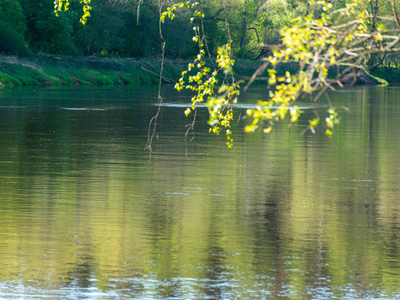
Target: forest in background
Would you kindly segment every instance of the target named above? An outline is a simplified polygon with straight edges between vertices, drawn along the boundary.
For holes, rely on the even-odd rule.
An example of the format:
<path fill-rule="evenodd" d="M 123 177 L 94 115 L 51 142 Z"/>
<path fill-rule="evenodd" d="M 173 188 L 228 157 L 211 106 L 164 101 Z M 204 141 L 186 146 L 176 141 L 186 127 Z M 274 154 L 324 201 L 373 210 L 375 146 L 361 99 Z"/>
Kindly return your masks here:
<path fill-rule="evenodd" d="M 82 56 L 94 55 L 132 57 L 159 57 L 161 52 L 161 39 L 159 35 L 159 0 L 100 0 L 92 1 L 92 9 L 90 17 L 85 25 L 78 23 L 83 11 L 79 1 L 72 1 L 68 11 L 55 15 L 53 0 L 1 0 L 0 5 L 0 54 L 12 55 L 52 54 Z M 255 59 L 268 54 L 268 47 L 262 46 L 281 43 L 280 29 L 289 24 L 294 17 L 307 15 L 311 11 L 317 9 L 306 0 L 226 0 L 224 8 L 221 0 L 209 0 L 200 2 L 201 8 L 205 15 L 204 21 L 208 44 L 211 53 L 216 55 L 217 47 L 227 43 L 226 15 L 232 40 L 233 53 L 235 57 Z M 195 56 L 198 50 L 192 40 L 193 30 L 189 20 L 193 12 L 186 9 L 177 11 L 176 18 L 163 24 L 163 35 L 167 41 L 166 58 L 187 58 Z M 333 4 L 336 8 L 345 7 L 347 0 L 334 0 Z M 166 7 L 175 1 L 166 2 Z M 321 13 L 315 10 L 315 14 Z"/>
<path fill-rule="evenodd" d="M 42 53 L 73 55 L 115 55 L 129 57 L 150 57 L 159 56 L 161 51 L 161 40 L 159 34 L 159 1 L 155 0 L 140 1 L 136 0 L 97 0 L 92 2 L 91 16 L 84 26 L 78 22 L 82 14 L 82 8 L 78 1 L 72 1 L 69 10 L 55 16 L 53 0 L 1 0 L 0 5 L 0 53 L 11 55 L 17 54 L 24 55 Z M 225 6 L 235 51 L 235 56 L 243 58 L 256 58 L 263 54 L 261 44 L 279 44 L 279 30 L 290 22 L 293 17 L 306 14 L 309 8 L 307 1 L 281 0 L 245 0 L 237 1 L 229 0 Z M 193 12 L 186 10 L 180 10 L 173 22 L 166 22 L 163 27 L 163 34 L 168 43 L 166 54 L 169 57 L 187 58 L 197 54 L 196 44 L 192 42 L 193 32 L 189 20 Z M 205 24 L 209 48 L 214 54 L 217 47 L 227 42 L 225 15 L 221 1 L 209 0 L 201 3 L 205 18 Z"/>
<path fill-rule="evenodd" d="M 27 57 L 29 61 L 39 55 L 48 54 L 80 57 L 84 56 L 99 57 L 160 58 L 162 51 L 162 40 L 159 33 L 159 0 L 92 0 L 91 16 L 83 26 L 79 21 L 82 15 L 82 7 L 79 1 L 71 1 L 69 9 L 58 16 L 54 13 L 54 4 L 52 0 L 0 0 L 0 55 Z M 284 26 L 291 26 L 291 19 L 312 13 L 316 18 L 323 13 L 322 8 L 316 1 L 300 0 L 208 0 L 199 2 L 204 16 L 204 23 L 208 49 L 212 55 L 216 55 L 218 47 L 227 44 L 230 33 L 232 40 L 232 53 L 234 58 L 255 59 L 271 55 L 271 49 L 282 43 L 280 32 Z M 165 56 L 170 59 L 190 59 L 197 56 L 199 46 L 193 42 L 193 25 L 190 21 L 194 8 L 177 10 L 174 20 L 166 20 L 163 26 L 163 35 L 167 42 Z M 367 66 L 375 76 L 384 78 L 390 82 L 398 82 L 400 77 L 397 71 L 400 56 L 396 53 L 380 53 L 372 56 Z M 379 10 L 379 16 L 392 17 L 390 2 L 375 0 L 366 2 L 366 10 L 370 11 Z M 332 0 L 335 9 L 346 7 L 350 0 Z M 177 1 L 165 1 L 163 10 Z M 227 22 L 229 25 L 229 34 L 227 32 Z"/>

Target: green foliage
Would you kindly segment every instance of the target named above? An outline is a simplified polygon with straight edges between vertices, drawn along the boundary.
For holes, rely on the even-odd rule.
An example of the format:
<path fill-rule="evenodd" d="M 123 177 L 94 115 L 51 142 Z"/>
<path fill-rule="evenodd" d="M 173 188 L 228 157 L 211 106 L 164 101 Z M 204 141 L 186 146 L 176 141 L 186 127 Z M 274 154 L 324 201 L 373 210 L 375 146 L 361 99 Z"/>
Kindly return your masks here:
<path fill-rule="evenodd" d="M 84 26 L 86 23 L 88 18 L 91 16 L 90 11 L 92 9 L 91 4 L 91 0 L 80 0 L 78 1 L 82 4 L 83 14 L 80 19 L 80 21 Z M 69 0 L 55 0 L 54 3 L 54 12 L 57 17 L 59 16 L 58 12 L 65 11 L 67 11 L 70 5 Z"/>
<path fill-rule="evenodd" d="M 15 32 L 17 32 L 22 35 L 24 35 L 26 31 L 26 22 L 25 18 L 20 2 L 15 0 L 4 0 L 0 1 L 0 20 L 9 24 L 14 28 Z"/>
<path fill-rule="evenodd" d="M 13 0 L 4 0 L 0 2 L 0 53 L 7 54 L 13 54 L 26 55 L 30 54 L 30 52 L 26 45 L 24 38 L 24 35 L 26 31 L 26 22 L 21 5 L 20 5 L 19 1 Z"/>
<path fill-rule="evenodd" d="M 230 48 L 227 46 L 219 48 L 216 62 L 219 67 L 212 72 L 210 68 L 205 66 L 204 57 L 205 52 L 201 48 L 200 53 L 194 61 L 194 63 L 190 63 L 187 71 L 182 72 L 182 77 L 174 87 L 179 91 L 186 88 L 196 92 L 191 101 L 193 105 L 185 110 L 185 115 L 188 116 L 191 112 L 196 110 L 196 105 L 205 101 L 209 112 L 209 119 L 210 131 L 218 135 L 223 127 L 226 134 L 228 147 L 232 147 L 233 140 L 231 134 L 232 133 L 230 129 L 233 116 L 232 104 L 237 103 L 237 97 L 239 94 L 240 85 L 239 84 L 229 80 L 228 76 L 232 74 L 232 68 L 234 61 L 229 58 L 229 52 Z M 222 73 L 224 77 L 221 85 L 216 91 L 216 84 L 218 84 L 217 75 Z M 193 69 L 197 70 L 197 73 L 191 72 Z"/>
<path fill-rule="evenodd" d="M 235 63 L 231 58 L 231 49 L 229 44 L 218 48 L 218 54 L 216 59 L 217 67 L 211 73 L 211 68 L 207 66 L 204 60 L 206 54 L 205 47 L 206 39 L 204 33 L 204 22 L 203 24 L 204 13 L 197 9 L 193 11 L 193 16 L 190 20 L 195 26 L 193 27 L 194 35 L 192 39 L 199 46 L 199 51 L 193 63 L 189 63 L 187 71 L 184 71 L 179 81 L 175 86 L 178 91 L 185 89 L 190 89 L 196 93 L 191 99 L 192 105 L 184 111 L 187 117 L 191 112 L 196 110 L 196 105 L 205 101 L 209 112 L 209 119 L 210 131 L 218 135 L 222 128 L 226 131 L 227 145 L 230 149 L 233 141 L 230 128 L 233 115 L 233 111 L 232 104 L 236 103 L 239 93 L 240 85 L 234 81 L 232 67 Z M 173 19 L 175 16 L 174 11 L 179 7 L 181 8 L 185 6 L 182 2 L 170 8 L 160 16 L 163 23 L 166 17 Z M 218 82 L 217 75 L 222 74 L 223 79 L 217 91 L 216 88 Z M 197 8 L 197 2 L 191 6 Z M 188 8 L 190 4 L 186 4 Z"/>
<path fill-rule="evenodd" d="M 192 43 L 193 33 L 193 28 L 194 27 L 190 26 L 193 15 L 193 9 L 182 9 L 175 12 L 173 18 L 173 22 L 167 21 L 164 23 L 162 28 L 164 37 L 167 42 L 165 54 L 166 58 L 191 58 L 196 56 L 197 52 L 196 43 Z M 177 28 L 179 28 L 179 34 L 177 34 Z M 158 51 L 159 47 L 155 47 Z"/>
<path fill-rule="evenodd" d="M 397 35 L 384 35 L 384 25 L 379 22 L 378 13 L 381 6 L 370 1 L 353 0 L 349 3 L 337 2 L 345 6 L 335 10 L 333 4 L 322 1 L 308 3 L 308 16 L 299 16 L 290 20 L 291 24 L 281 28 L 282 46 L 265 59 L 265 63 L 254 75 L 252 79 L 268 68 L 269 77 L 268 82 L 270 89 L 268 101 L 260 101 L 256 109 L 249 109 L 247 115 L 252 119 L 251 124 L 245 127 L 245 132 L 253 132 L 260 128 L 266 133 L 270 132 L 274 123 L 285 118 L 289 114 L 291 123 L 297 122 L 301 112 L 297 106 L 298 99 L 305 94 L 311 95 L 315 92 L 320 91 L 312 100 L 317 101 L 328 88 L 334 89 L 333 84 L 341 85 L 352 77 L 354 83 L 356 79 L 355 67 L 385 51 L 397 52 L 400 48 L 394 48 L 400 39 Z M 192 39 L 198 43 L 200 51 L 195 61 L 188 66 L 188 71 L 183 72 L 182 77 L 176 87 L 179 90 L 186 88 L 197 92 L 192 99 L 192 106 L 185 111 L 186 116 L 196 109 L 196 104 L 203 102 L 206 97 L 209 111 L 211 131 L 219 135 L 221 127 L 225 127 L 228 138 L 228 147 L 233 146 L 229 128 L 232 117 L 231 105 L 237 101 L 236 97 L 239 93 L 238 86 L 233 76 L 228 80 L 233 62 L 231 55 L 231 45 L 236 45 L 229 40 L 229 44 L 224 48 L 218 47 L 217 62 L 219 69 L 212 70 L 204 64 L 204 47 L 207 42 L 203 21 L 205 14 L 199 10 L 193 15 L 199 19 L 198 26 L 194 27 L 195 35 Z M 245 2 L 240 15 L 243 30 L 234 30 L 231 36 L 228 7 L 224 0 L 225 23 L 228 37 L 240 42 L 241 52 L 247 36 L 248 22 L 262 19 L 262 11 L 269 5 L 281 22 L 286 20 L 282 16 L 291 17 L 294 9 L 305 10 L 303 6 L 277 0 L 263 3 L 252 1 Z M 325 134 L 331 136 L 340 119 L 327 94 L 326 97 L 329 107 L 328 114 L 323 123 L 326 128 Z M 277 64 L 285 62 L 295 62 L 299 69 L 293 74 L 288 71 L 278 77 L 276 70 Z M 160 17 L 163 23 L 166 17 L 173 19 L 177 8 L 185 6 L 181 3 L 169 7 Z M 306 129 L 314 133 L 321 119 L 316 111 L 316 117 L 310 121 Z M 336 78 L 328 78 L 328 72 L 333 66 L 337 67 Z M 248 9 L 257 9 L 257 17 L 252 19 L 247 16 Z M 216 77 L 221 71 L 225 74 L 223 82 L 219 86 Z M 392 6 L 398 26 L 400 24 L 395 7 Z M 278 22 L 272 17 L 269 21 L 273 28 Z M 341 71 L 340 65 L 347 63 L 348 67 Z M 194 74 L 189 72 L 195 68 L 199 71 Z M 254 17 L 255 13 L 249 14 Z"/>
<path fill-rule="evenodd" d="M 37 52 L 84 54 L 135 56 L 146 57 L 158 56 L 160 52 L 160 40 L 158 26 L 159 7 L 160 2 L 156 0 L 143 1 L 139 0 L 121 1 L 98 0 L 93 2 L 86 0 L 58 0 L 54 2 L 50 0 L 2 0 L 0 4 L 0 19 L 12 25 L 17 32 L 23 35 L 29 47 Z M 186 9 L 176 9 L 183 5 L 187 8 L 188 3 L 181 3 L 173 0 L 161 2 L 162 5 L 170 5 L 170 12 L 166 6 L 164 17 L 174 18 L 173 22 L 165 22 L 163 29 L 164 37 L 169 41 L 165 56 L 173 58 L 189 58 L 198 52 L 191 41 L 192 33 L 190 18 L 197 13 L 204 14 L 203 23 L 209 51 L 213 56 L 217 55 L 218 48 L 230 43 L 232 54 L 239 58 L 253 58 L 269 56 L 270 50 L 262 45 L 282 44 L 279 31 L 284 25 L 289 26 L 290 19 L 312 13 L 314 17 L 320 17 L 323 11 L 315 2 L 287 0 L 257 0 L 221 1 L 213 0 L 200 2 Z M 371 67 L 386 64 L 396 65 L 398 59 L 394 56 L 376 54 L 370 61 Z M 390 6 L 380 2 L 379 15 L 386 16 L 392 12 Z M 349 1 L 336 0 L 331 3 L 336 8 L 344 8 Z M 390 22 L 383 20 L 381 24 L 390 29 Z M 367 1 L 363 8 L 370 10 Z M 229 36 L 226 30 L 229 22 Z M 79 22 L 87 24 L 82 27 Z"/>
<path fill-rule="evenodd" d="M 74 43 L 72 38 L 73 32 L 73 28 L 72 23 L 75 21 L 72 14 L 68 12 L 57 17 L 54 14 L 50 5 L 53 1 L 49 0 L 38 0 L 34 1 L 22 0 L 20 2 L 25 15 L 27 26 L 27 32 L 25 36 L 28 43 L 31 49 L 37 52 L 56 53 L 70 53 L 74 48 Z"/>
<path fill-rule="evenodd" d="M 328 80 L 328 69 L 341 63 L 350 62 L 357 64 L 361 62 L 362 58 L 369 53 L 365 47 L 353 48 L 367 41 L 374 43 L 382 43 L 381 26 L 377 26 L 377 30 L 372 34 L 367 34 L 371 24 L 371 19 L 367 17 L 367 13 L 361 9 L 364 3 L 354 0 L 343 9 L 333 11 L 333 5 L 322 1 L 318 2 L 324 12 L 319 19 L 314 19 L 314 12 L 304 18 L 299 17 L 292 20 L 293 25 L 286 27 L 281 31 L 283 46 L 281 50 L 275 50 L 272 55 L 266 59 L 265 69 L 269 65 L 274 66 L 269 71 L 269 85 L 275 89 L 270 92 L 270 100 L 261 102 L 257 109 L 248 111 L 248 115 L 253 118 L 253 122 L 244 129 L 248 132 L 253 132 L 260 127 L 266 127 L 265 132 L 269 132 L 271 127 L 276 121 L 285 119 L 286 115 L 290 111 L 291 122 L 296 122 L 300 113 L 296 105 L 297 101 L 302 94 L 310 94 L 321 89 L 323 93 L 327 88 L 333 88 L 330 84 L 335 83 L 341 85 L 341 74 L 336 75 L 338 79 Z M 275 66 L 281 61 L 294 61 L 299 63 L 300 70 L 294 75 L 287 71 L 285 76 L 276 77 Z M 327 99 L 330 109 L 325 123 L 327 135 L 332 135 L 335 125 L 339 123 L 339 118 L 328 97 Z M 316 119 L 310 121 L 309 130 L 315 132 L 315 128 L 319 121 L 319 115 Z M 349 18 L 353 21 L 345 23 L 341 20 Z M 314 100 L 316 101 L 322 93 L 320 92 Z M 336 28 L 344 28 L 342 32 Z M 383 44 L 377 46 L 383 47 Z"/>
<path fill-rule="evenodd" d="M 130 7 L 120 7 L 112 2 L 104 0 L 94 2 L 93 7 L 93 13 L 91 14 L 90 21 L 83 26 L 74 21 L 75 43 L 82 54 L 89 55 L 97 54 L 109 56 L 114 54 L 118 55 L 126 53 L 127 35 L 125 19 L 127 19 L 126 12 Z"/>
<path fill-rule="evenodd" d="M 0 21 L 0 53 L 5 54 L 30 55 L 30 50 L 26 47 L 24 39 L 22 34 L 16 31 L 14 27 L 8 22 Z"/>

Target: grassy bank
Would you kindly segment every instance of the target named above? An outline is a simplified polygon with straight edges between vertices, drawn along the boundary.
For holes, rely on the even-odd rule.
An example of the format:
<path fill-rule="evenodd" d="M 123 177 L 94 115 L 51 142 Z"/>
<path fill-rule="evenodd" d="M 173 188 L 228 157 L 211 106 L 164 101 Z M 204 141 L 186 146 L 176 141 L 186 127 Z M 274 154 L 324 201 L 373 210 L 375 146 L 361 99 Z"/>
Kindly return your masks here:
<path fill-rule="evenodd" d="M 116 85 L 129 84 L 133 85 L 146 84 L 157 84 L 159 81 L 159 76 L 161 60 L 156 58 L 137 59 L 129 58 L 120 58 L 114 57 L 106 58 L 93 56 L 89 57 L 56 56 L 44 55 L 40 55 L 28 58 L 20 58 L 12 56 L 0 56 L 0 87 L 30 86 L 47 85 Z M 188 61 L 177 61 L 166 60 L 164 67 L 163 80 L 166 82 L 173 83 L 177 81 L 181 75 L 181 72 L 187 68 Z M 262 62 L 258 60 L 244 60 L 238 59 L 235 64 L 234 69 L 239 78 L 247 79 L 252 76 Z M 357 75 L 359 84 L 373 84 L 379 83 L 360 68 Z M 286 71 L 295 72 L 297 68 L 295 64 L 287 63 L 279 66 L 277 74 L 284 73 Z M 375 76 L 380 77 L 379 75 L 372 74 Z"/>
<path fill-rule="evenodd" d="M 43 55 L 30 58 L 20 58 L 8 56 L 0 56 L 0 86 L 4 87 L 38 85 L 101 85 L 158 83 L 159 80 L 158 75 L 160 68 L 160 60 L 156 59 L 151 59 L 108 58 L 88 57 L 48 56 Z M 167 60 L 164 70 L 164 76 L 166 81 L 172 80 L 181 74 L 180 66 Z"/>
<path fill-rule="evenodd" d="M 399 69 L 392 67 L 378 67 L 380 68 L 375 68 L 369 72 L 374 76 L 376 76 L 376 77 L 385 79 L 388 83 L 393 84 L 399 84 L 400 82 L 400 69 Z"/>
<path fill-rule="evenodd" d="M 0 56 L 0 87 L 26 86 L 39 85 L 116 85 L 129 84 L 133 85 L 144 84 L 158 84 L 161 63 L 161 59 L 155 58 L 124 58 L 110 57 L 106 58 L 93 56 L 87 57 L 55 56 L 45 55 L 41 55 L 28 58 L 21 58 L 10 56 Z M 174 83 L 178 81 L 181 75 L 182 71 L 186 70 L 189 60 L 166 60 L 164 65 L 163 78 L 164 82 L 169 83 Z M 238 74 L 246 76 L 251 76 L 260 65 L 261 61 L 251 60 L 238 60 L 235 66 L 235 70 Z"/>

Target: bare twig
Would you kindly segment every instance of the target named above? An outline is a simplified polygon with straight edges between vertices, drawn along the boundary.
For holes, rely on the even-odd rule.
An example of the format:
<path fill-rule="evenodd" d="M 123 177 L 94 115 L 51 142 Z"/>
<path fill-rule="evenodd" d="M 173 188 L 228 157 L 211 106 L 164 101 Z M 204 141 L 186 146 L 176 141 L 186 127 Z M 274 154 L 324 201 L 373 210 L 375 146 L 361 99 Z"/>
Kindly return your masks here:
<path fill-rule="evenodd" d="M 150 158 L 151 157 L 152 151 L 152 143 L 155 136 L 156 135 L 157 123 L 158 118 L 163 100 L 161 93 L 162 80 L 163 76 L 163 71 L 165 59 L 165 54 L 166 42 L 163 36 L 162 29 L 162 23 L 161 18 L 163 5 L 165 4 L 165 0 L 160 0 L 159 3 L 159 35 L 163 42 L 162 43 L 162 58 L 160 72 L 159 76 L 160 80 L 159 79 L 158 100 L 158 106 L 156 114 L 152 117 L 149 123 L 148 132 L 148 139 L 145 148 L 145 150 L 149 150 L 150 154 Z"/>

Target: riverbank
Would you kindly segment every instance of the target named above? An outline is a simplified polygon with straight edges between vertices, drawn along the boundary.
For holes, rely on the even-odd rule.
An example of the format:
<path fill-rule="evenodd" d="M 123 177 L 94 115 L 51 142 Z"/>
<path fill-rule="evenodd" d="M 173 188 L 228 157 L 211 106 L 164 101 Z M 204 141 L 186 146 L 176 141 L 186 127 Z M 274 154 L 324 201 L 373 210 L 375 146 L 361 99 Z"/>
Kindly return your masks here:
<path fill-rule="evenodd" d="M 20 58 L 12 56 L 0 56 L 0 87 L 28 86 L 47 85 L 91 85 L 154 84 L 159 82 L 160 60 L 156 59 L 104 58 L 94 56 L 86 57 L 59 56 L 49 55 L 41 55 L 30 58 Z M 165 81 L 172 81 L 181 74 L 180 66 L 170 61 L 166 61 L 164 69 L 164 77 Z"/>
<path fill-rule="evenodd" d="M 389 67 L 380 67 L 372 70 L 370 72 L 372 75 L 377 77 L 378 78 L 382 78 L 386 80 L 389 84 L 399 84 L 400 82 L 400 70 L 399 68 Z"/>
<path fill-rule="evenodd" d="M 161 59 L 155 58 L 130 58 L 108 57 L 107 58 L 94 56 L 82 57 L 47 55 L 40 55 L 27 58 L 22 58 L 14 56 L 0 56 L 0 88 L 20 86 L 61 85 L 123 85 L 156 84 L 159 82 L 159 78 Z M 163 81 L 167 83 L 174 83 L 179 79 L 183 70 L 185 70 L 189 61 L 179 60 L 166 60 L 164 66 Z M 240 59 L 235 62 L 234 71 L 238 76 L 247 79 L 255 72 L 262 62 L 258 60 L 246 60 Z M 370 75 L 362 69 L 357 69 L 357 84 L 378 84 L 382 82 Z M 278 73 L 283 73 L 287 70 L 291 72 L 295 72 L 295 67 L 290 64 L 285 64 L 279 68 Z M 383 75 L 386 73 L 382 72 L 375 76 Z"/>

